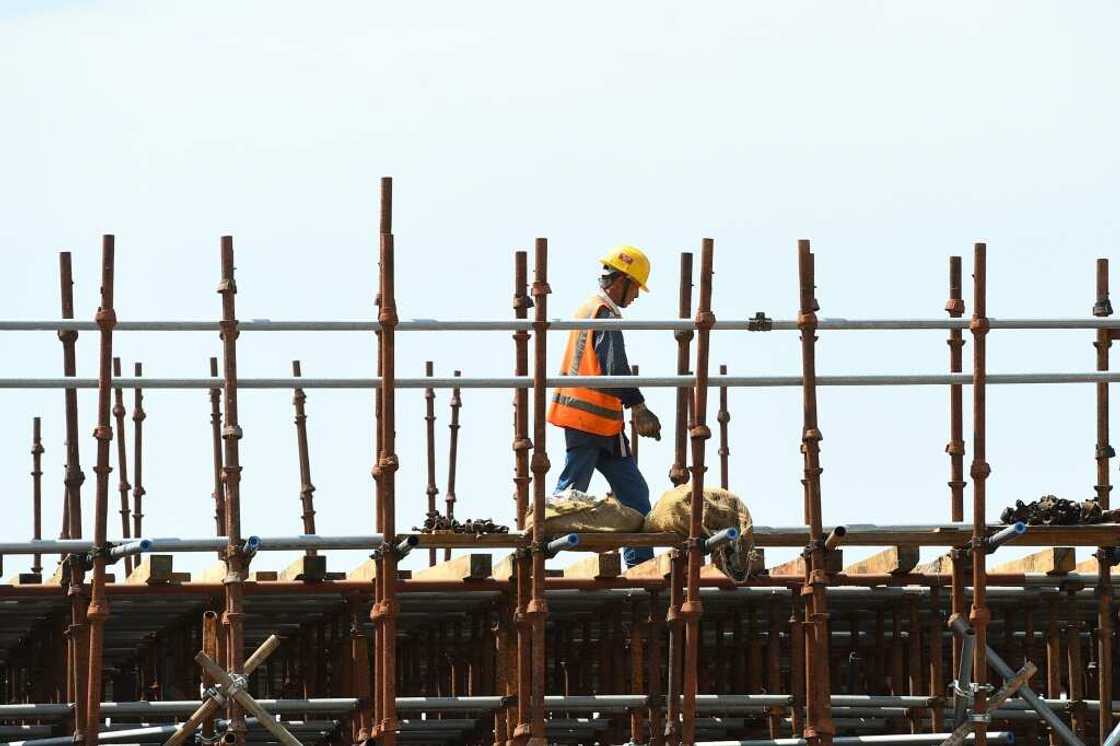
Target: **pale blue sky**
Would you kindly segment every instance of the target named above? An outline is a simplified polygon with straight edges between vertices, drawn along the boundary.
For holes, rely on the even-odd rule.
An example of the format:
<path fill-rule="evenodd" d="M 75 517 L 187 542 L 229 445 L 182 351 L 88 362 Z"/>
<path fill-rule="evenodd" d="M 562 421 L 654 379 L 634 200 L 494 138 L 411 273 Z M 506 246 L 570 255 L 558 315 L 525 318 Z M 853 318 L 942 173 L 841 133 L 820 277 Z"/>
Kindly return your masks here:
<path fill-rule="evenodd" d="M 99 235 L 116 233 L 120 318 L 215 318 L 219 235 L 235 235 L 241 318 L 369 319 L 376 286 L 377 179 L 395 177 L 398 288 L 401 317 L 499 318 L 511 315 L 512 253 L 541 235 L 551 238 L 552 315 L 565 316 L 594 286 L 597 253 L 620 241 L 642 245 L 654 260 L 650 292 L 627 314 L 638 319 L 675 315 L 678 253 L 716 239 L 716 316 L 792 318 L 797 304 L 795 240 L 813 239 L 823 316 L 940 318 L 947 295 L 947 256 L 962 253 L 968 275 L 973 241 L 988 240 L 991 316 L 1086 316 L 1093 301 L 1094 259 L 1117 248 L 1117 11 L 1114 3 L 1002 2 L 567 3 L 563 7 L 521 3 L 72 2 L 44 4 L 0 4 L 0 255 L 9 271 L 0 317 L 57 318 L 57 251 L 74 252 L 78 316 L 91 319 L 97 303 Z M 825 522 L 936 522 L 948 519 L 946 390 L 822 389 L 820 399 Z M 1092 386 L 1052 386 L 989 391 L 990 517 L 1008 501 L 1047 493 L 1087 498 L 1094 480 Z M 151 392 L 146 396 L 146 534 L 208 535 L 213 528 L 206 392 Z M 768 389 L 732 393 L 732 482 L 761 524 L 793 524 L 801 519 L 800 392 Z M 322 534 L 372 531 L 370 395 L 309 390 L 312 470 Z M 289 393 L 247 391 L 242 397 L 245 531 L 262 534 L 299 532 L 298 479 Z M 6 392 L 0 450 L 8 516 L 4 538 L 30 537 L 30 419 L 44 416 L 46 534 L 58 531 L 64 439 L 61 392 Z M 512 520 L 509 393 L 464 391 L 458 513 Z M 370 335 L 245 334 L 238 350 L 244 376 L 286 376 L 292 357 L 302 359 L 305 375 L 362 376 L 373 372 L 374 346 Z M 820 372 L 942 372 L 948 363 L 943 333 L 821 333 Z M 439 372 L 502 376 L 512 372 L 512 341 L 504 332 L 481 335 L 401 334 L 398 372 L 417 376 L 430 358 Z M 990 371 L 1088 371 L 1093 365 L 1092 333 L 1003 333 L 990 341 Z M 153 376 L 204 376 L 218 336 L 120 333 L 116 353 Z M 422 519 L 425 484 L 422 392 L 403 392 L 399 400 L 399 521 L 405 528 Z M 711 360 L 741 374 L 799 372 L 796 335 L 716 335 Z M 0 334 L 1 376 L 60 374 L 62 349 L 53 334 Z M 671 333 L 629 333 L 630 358 L 648 373 L 668 373 L 676 363 Z M 95 394 L 81 394 L 85 516 L 92 519 Z M 672 445 L 642 443 L 642 463 L 654 496 L 666 487 Z M 437 400 L 441 491 L 445 483 L 447 395 Z M 79 340 L 80 375 L 97 370 L 94 334 Z M 649 405 L 669 423 L 673 392 L 655 390 Z M 556 476 L 562 459 L 562 436 L 553 428 L 548 445 Z M 550 367 L 557 365 L 564 337 L 552 336 Z M 357 563 L 352 552 L 331 562 L 337 570 Z M 31 561 L 8 557 L 8 575 Z M 186 568 L 212 561 L 197 557 L 178 560 Z"/>

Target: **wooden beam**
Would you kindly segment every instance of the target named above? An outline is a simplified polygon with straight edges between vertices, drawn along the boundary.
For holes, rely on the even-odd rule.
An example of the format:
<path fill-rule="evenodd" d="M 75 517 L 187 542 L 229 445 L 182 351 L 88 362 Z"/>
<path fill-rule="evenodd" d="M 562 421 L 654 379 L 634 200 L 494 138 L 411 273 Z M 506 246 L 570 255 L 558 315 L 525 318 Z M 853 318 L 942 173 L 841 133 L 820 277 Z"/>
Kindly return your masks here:
<path fill-rule="evenodd" d="M 251 572 L 250 579 L 255 582 L 276 582 L 279 578 L 279 573 L 275 571 L 260 570 Z"/>
<path fill-rule="evenodd" d="M 1021 558 L 1000 564 L 990 569 L 990 573 L 1018 574 L 1039 573 L 1050 575 L 1066 575 L 1073 571 L 1076 565 L 1075 556 L 1075 551 L 1073 547 L 1049 547 Z M 1094 558 L 1094 571 L 1096 562 Z"/>
<path fill-rule="evenodd" d="M 589 579 L 610 578 L 617 578 L 621 573 L 621 555 L 616 552 L 594 554 L 578 561 L 564 569 L 563 578 L 585 578 Z"/>
<path fill-rule="evenodd" d="M 952 571 L 952 561 L 949 554 L 943 554 L 928 562 L 917 565 L 914 569 L 914 572 L 920 574 L 932 574 L 951 575 Z M 966 553 L 964 556 L 964 565 L 963 572 L 968 576 L 971 572 L 971 565 L 970 556 Z M 970 578 L 965 582 L 970 582 Z"/>
<path fill-rule="evenodd" d="M 412 577 L 417 580 L 479 580 L 491 577 L 492 573 L 492 556 L 488 553 L 469 553 L 414 572 Z"/>
<path fill-rule="evenodd" d="M 806 570 L 805 560 L 802 556 L 768 569 L 770 575 L 804 575 Z M 842 571 L 843 565 L 842 549 L 835 549 L 825 553 L 825 571 L 829 573 L 838 573 Z"/>
<path fill-rule="evenodd" d="M 327 574 L 326 565 L 326 555 L 308 556 L 303 554 L 279 573 L 279 580 L 284 581 L 318 582 L 325 579 Z"/>
<path fill-rule="evenodd" d="M 1088 574 L 1095 575 L 1099 574 L 1099 564 L 1097 559 L 1095 556 L 1091 556 L 1086 559 L 1076 564 L 1073 571 L 1079 574 Z"/>
<path fill-rule="evenodd" d="M 919 555 L 919 548 L 911 545 L 890 547 L 871 556 L 847 566 L 844 570 L 847 575 L 890 574 L 906 574 L 911 572 L 918 563 Z"/>
<path fill-rule="evenodd" d="M 149 585 L 169 583 L 173 581 L 173 555 L 167 554 L 150 554 L 145 556 L 127 577 L 125 581 L 126 584 L 145 584 Z"/>
<path fill-rule="evenodd" d="M 671 560 L 668 551 L 655 556 L 651 559 L 626 570 L 623 576 L 628 579 L 647 580 L 652 579 L 656 580 L 669 578 L 671 570 Z M 700 578 L 727 579 L 727 576 L 714 565 L 707 562 L 705 557 L 705 563 L 701 568 Z"/>

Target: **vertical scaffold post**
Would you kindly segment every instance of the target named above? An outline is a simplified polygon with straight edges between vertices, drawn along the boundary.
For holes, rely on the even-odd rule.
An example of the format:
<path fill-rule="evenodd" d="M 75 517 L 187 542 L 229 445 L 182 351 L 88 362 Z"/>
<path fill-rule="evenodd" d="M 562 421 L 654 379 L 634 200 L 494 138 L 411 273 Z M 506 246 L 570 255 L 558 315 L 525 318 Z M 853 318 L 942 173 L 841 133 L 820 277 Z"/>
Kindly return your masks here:
<path fill-rule="evenodd" d="M 132 419 L 134 424 L 134 430 L 133 473 L 135 481 L 133 487 L 133 519 L 134 525 L 133 536 L 142 537 L 142 499 L 146 492 L 143 486 L 142 472 L 143 458 L 143 423 L 146 418 L 146 414 L 143 408 L 143 391 L 138 385 L 134 390 L 134 403 Z M 142 363 L 136 362 L 134 366 L 134 374 L 136 378 L 142 377 Z"/>
<path fill-rule="evenodd" d="M 297 386 L 293 391 L 294 419 L 297 435 L 297 449 L 300 477 L 300 486 L 301 516 L 304 533 L 313 536 L 316 532 L 313 496 L 315 488 L 311 480 L 307 429 L 306 425 L 307 417 L 305 409 L 306 395 L 302 387 Z M 295 359 L 292 363 L 292 377 L 299 378 L 302 374 L 300 361 Z M 305 556 L 317 556 L 317 550 L 310 548 L 305 551 Z"/>
<path fill-rule="evenodd" d="M 360 620 L 360 614 L 363 604 L 359 594 L 352 594 L 347 597 L 348 617 L 350 632 L 351 683 L 354 696 L 359 700 L 352 719 L 352 732 L 356 743 L 362 743 L 370 737 L 371 727 L 368 703 L 370 692 L 369 650 L 364 631 L 364 627 Z"/>
<path fill-rule="evenodd" d="M 1096 591 L 1098 602 L 1098 699 L 1102 702 L 1112 702 L 1113 653 L 1112 648 L 1112 587 L 1110 553 L 1107 548 L 1098 548 L 1098 583 Z M 1096 488 L 1097 500 L 1103 512 L 1109 510 L 1111 487 L 1109 473 L 1109 461 L 1115 454 L 1109 442 L 1109 383 L 1096 383 L 1097 440 L 1096 449 L 1097 481 Z M 1096 265 L 1096 301 L 1093 307 L 1093 316 L 1108 317 L 1112 312 L 1109 294 L 1108 258 L 1098 258 Z M 1096 343 L 1096 367 L 1098 371 L 1108 371 L 1112 331 L 1106 329 L 1098 329 Z M 1103 744 L 1112 730 L 1112 712 L 1110 707 L 1101 707 L 1099 713 L 1099 738 Z"/>
<path fill-rule="evenodd" d="M 529 453 L 532 443 L 528 436 L 528 389 L 516 388 L 513 395 L 514 413 L 514 434 L 513 448 L 515 456 L 515 490 L 516 526 L 518 530 L 524 530 L 528 503 L 530 478 L 529 465 Z M 528 317 L 528 308 L 532 305 L 527 290 L 527 251 L 515 251 L 515 282 L 513 304 L 516 319 L 525 321 Z M 528 376 L 528 349 L 529 331 L 521 329 L 514 332 L 515 350 L 515 376 Z"/>
<path fill-rule="evenodd" d="M 963 508 L 965 483 L 964 478 L 964 465 L 965 446 L 963 438 L 963 393 L 961 384 L 950 384 L 950 437 L 945 449 L 950 458 L 950 476 L 951 520 L 958 523 L 964 520 Z M 949 262 L 949 298 L 944 308 L 951 318 L 961 318 L 966 310 L 962 293 L 961 256 L 951 256 Z M 964 592 L 963 581 L 965 555 L 955 547 L 950 553 L 952 567 L 951 616 L 964 615 Z M 965 343 L 961 329 L 951 329 L 948 336 L 950 374 L 963 372 L 963 347 Z M 959 671 L 962 646 L 959 636 L 952 635 L 952 671 Z"/>
<path fill-rule="evenodd" d="M 202 639 L 202 649 L 205 654 L 212 659 L 217 660 L 218 652 L 218 635 L 219 621 L 216 612 L 208 610 L 203 612 L 201 633 Z M 215 728 L 214 718 L 210 716 L 203 721 L 201 731 L 206 742 L 214 742 Z M 208 672 L 203 669 L 202 678 L 202 686 L 208 689 L 213 686 L 215 682 Z"/>
<path fill-rule="evenodd" d="M 803 378 L 803 413 L 804 427 L 802 439 L 806 506 L 811 544 L 807 548 L 805 585 L 801 592 L 806 598 L 806 652 L 807 712 L 805 737 L 811 746 L 830 746 L 835 730 L 831 719 L 829 657 L 829 628 L 826 593 L 828 578 L 826 571 L 821 502 L 819 444 L 822 439 L 817 416 L 815 349 L 818 306 L 815 295 L 815 268 L 809 240 L 802 240 L 798 242 L 800 306 L 798 324 L 801 334 Z"/>
<path fill-rule="evenodd" d="M 434 388 L 427 387 L 424 394 L 425 404 L 425 426 L 427 477 L 427 483 L 425 492 L 427 497 L 427 511 L 429 515 L 436 513 L 436 496 L 439 491 L 436 485 L 435 438 L 434 424 L 436 419 L 434 409 L 435 395 Z M 437 559 L 437 549 L 430 548 L 428 553 L 429 566 L 435 566 Z M 434 373 L 433 361 L 425 361 L 425 376 L 429 378 L 433 377 Z"/>
<path fill-rule="evenodd" d="M 715 318 L 711 310 L 712 282 L 713 240 L 705 237 L 702 242 L 700 278 L 700 292 L 695 323 L 697 333 L 696 379 L 693 397 L 693 416 L 689 432 L 692 453 L 691 478 L 690 527 L 688 546 L 686 596 L 681 608 L 681 615 L 685 622 L 685 660 L 683 680 L 682 740 L 689 745 L 695 741 L 696 697 L 698 690 L 698 672 L 700 641 L 699 619 L 703 613 L 699 590 L 700 570 L 703 559 L 703 530 L 702 523 L 704 496 L 705 442 L 711 437 L 706 422 L 708 383 L 709 337 Z"/>
<path fill-rule="evenodd" d="M 687 450 L 687 437 L 689 402 L 692 394 L 688 387 L 679 387 L 676 393 L 676 405 L 674 461 L 670 469 L 669 476 L 671 482 L 678 487 L 688 481 L 688 472 L 686 468 Z M 678 316 L 682 319 L 688 319 L 691 314 L 692 296 L 693 256 L 692 252 L 682 252 L 680 258 L 680 276 Z M 675 331 L 674 336 L 677 342 L 677 375 L 686 375 L 689 371 L 690 355 L 689 348 L 693 333 L 691 329 Z"/>
<path fill-rule="evenodd" d="M 395 476 L 399 463 L 395 448 L 395 330 L 398 320 L 395 298 L 394 253 L 394 239 L 391 228 L 392 192 L 392 179 L 382 178 L 382 232 L 380 238 L 380 297 L 379 322 L 381 329 L 381 451 L 379 459 L 379 502 L 386 548 L 380 553 L 381 560 L 377 580 L 380 587 L 380 605 L 370 612 L 380 619 L 380 654 L 378 662 L 381 696 L 380 742 L 388 746 L 395 746 L 397 725 L 395 704 L 396 688 L 396 636 L 397 604 L 396 597 L 397 563 L 395 527 Z"/>
<path fill-rule="evenodd" d="M 986 244 L 977 242 L 974 247 L 974 312 L 969 326 L 974 338 L 973 361 L 973 459 L 971 470 L 973 485 L 973 531 L 971 545 L 971 555 L 973 575 L 973 593 L 970 621 L 976 635 L 973 669 L 973 680 L 983 683 L 988 682 L 987 641 L 987 629 L 991 614 L 986 604 L 986 481 L 990 473 L 990 467 L 986 461 L 986 340 L 989 324 L 986 314 Z M 981 719 L 987 711 L 987 693 L 982 687 L 975 692 L 974 711 Z M 981 720 L 975 726 L 975 746 L 986 746 L 986 723 Z"/>
<path fill-rule="evenodd" d="M 730 419 L 730 414 L 728 408 L 728 391 L 726 385 L 721 384 L 719 388 L 719 409 L 716 417 L 720 427 L 720 442 L 718 453 L 720 460 L 720 484 L 723 489 L 728 489 L 729 481 L 729 460 L 728 427 Z M 727 365 L 721 364 L 719 368 L 720 376 L 727 376 Z"/>
<path fill-rule="evenodd" d="M 242 675 L 244 666 L 243 615 L 243 584 L 247 569 L 247 558 L 242 546 L 240 511 L 240 486 L 242 469 L 239 458 L 239 443 L 242 436 L 238 414 L 236 343 L 239 333 L 235 302 L 236 286 L 234 271 L 233 236 L 222 236 L 220 248 L 221 258 L 221 278 L 217 291 L 221 295 L 222 319 L 219 325 L 223 350 L 224 426 L 222 432 L 224 455 L 223 477 L 226 497 L 226 575 L 224 579 L 225 605 L 222 622 L 225 629 L 227 665 L 227 672 Z M 230 721 L 229 730 L 239 746 L 245 743 L 247 727 L 242 709 L 231 699 L 228 714 Z"/>
<path fill-rule="evenodd" d="M 131 537 L 130 514 L 130 500 L 129 495 L 131 487 L 128 481 L 127 455 L 126 441 L 124 435 L 125 427 L 124 420 L 126 412 L 123 401 L 123 389 L 116 385 L 113 390 L 114 400 L 112 411 L 116 428 L 118 471 L 118 489 L 120 493 L 120 512 L 122 523 L 122 538 L 127 539 Z M 113 377 L 118 379 L 121 375 L 121 362 L 119 356 L 112 359 Z M 124 563 L 126 576 L 132 572 L 133 563 L 131 556 L 125 556 Z"/>
<path fill-rule="evenodd" d="M 460 428 L 459 411 L 462 406 L 461 389 L 456 387 L 452 389 L 450 400 L 449 441 L 449 452 L 447 489 L 445 499 L 447 519 L 452 520 L 454 516 L 454 508 L 456 501 L 456 488 L 458 441 L 458 435 Z M 444 561 L 451 560 L 451 548 L 444 548 Z M 453 377 L 461 377 L 461 370 L 453 370 Z"/>
<path fill-rule="evenodd" d="M 532 625 L 532 654 L 531 715 L 529 746 L 542 746 L 546 743 L 544 698 L 546 681 L 545 630 L 548 609 L 544 594 L 545 576 L 545 543 L 544 524 L 545 502 L 545 478 L 550 467 L 546 445 L 547 312 L 547 302 L 550 291 L 547 276 L 547 238 L 536 238 L 534 250 L 534 279 L 532 293 L 534 303 L 533 450 L 531 469 L 533 476 L 533 548 L 531 582 L 532 595 L 526 612 Z"/>
<path fill-rule="evenodd" d="M 75 703 L 73 733 L 76 741 L 81 743 L 86 722 L 86 690 L 88 659 L 88 647 L 87 598 L 84 583 L 85 567 L 81 557 L 70 555 L 65 559 L 69 581 L 67 591 L 71 608 L 71 622 L 67 630 L 68 662 L 67 700 Z M 80 539 L 82 535 L 81 490 L 85 477 L 81 470 L 78 425 L 77 388 L 67 388 L 65 392 L 66 446 L 64 521 L 64 538 Z M 69 252 L 61 252 L 60 257 L 61 314 L 63 319 L 74 319 L 73 282 L 71 256 Z M 78 332 L 72 328 L 57 332 L 63 347 L 64 377 L 76 377 L 76 353 L 75 348 Z"/>
<path fill-rule="evenodd" d="M 636 419 L 632 414 L 630 420 L 630 450 L 635 464 L 638 464 L 639 452 L 639 438 Z M 631 365 L 631 374 L 635 376 L 639 375 L 639 365 Z"/>
<path fill-rule="evenodd" d="M 112 333 L 116 323 L 113 292 L 114 274 L 114 236 L 105 234 L 102 241 L 101 264 L 101 301 L 95 317 L 99 330 L 98 416 L 94 434 L 97 444 L 95 473 L 96 479 L 93 576 L 90 603 L 87 612 L 89 623 L 89 664 L 88 671 L 85 740 L 88 746 L 94 746 L 98 741 L 103 671 L 103 645 L 104 625 L 110 613 L 109 601 L 105 588 L 106 577 L 109 474 L 110 442 L 113 438 L 110 417 L 112 370 Z"/>
<path fill-rule="evenodd" d="M 39 541 L 42 537 L 42 502 L 41 479 L 42 475 L 41 458 L 44 451 L 41 440 L 41 417 L 33 417 L 33 444 L 31 452 L 33 459 L 33 468 L 31 473 L 33 490 L 33 538 Z M 35 554 L 31 571 L 35 574 L 42 574 L 42 554 Z"/>
<path fill-rule="evenodd" d="M 224 485 L 222 476 L 223 470 L 222 438 L 221 431 L 222 423 L 221 400 L 221 388 L 215 386 L 209 390 L 213 470 L 213 479 L 214 483 L 212 497 L 214 501 L 216 536 L 224 536 L 225 524 L 225 504 Z M 216 357 L 209 358 L 210 376 L 215 379 L 219 377 L 218 361 Z"/>
<path fill-rule="evenodd" d="M 372 714 L 372 736 L 376 738 L 380 732 L 383 713 L 382 664 L 383 638 L 381 625 L 382 585 L 379 557 L 375 562 L 375 576 L 373 586 L 373 602 L 370 613 L 373 629 Z M 375 528 L 378 533 L 384 532 L 384 504 L 380 461 L 383 448 L 383 389 L 379 385 L 374 392 L 374 452 L 371 473 L 375 486 Z M 383 177 L 381 181 L 379 239 L 379 247 L 392 238 L 392 179 Z M 377 345 L 376 371 L 378 378 L 382 377 L 384 364 L 384 351 L 382 341 L 382 332 L 380 325 L 375 334 Z M 382 304 L 380 273 L 375 301 L 379 317 Z M 379 248 L 379 273 L 381 269 Z"/>

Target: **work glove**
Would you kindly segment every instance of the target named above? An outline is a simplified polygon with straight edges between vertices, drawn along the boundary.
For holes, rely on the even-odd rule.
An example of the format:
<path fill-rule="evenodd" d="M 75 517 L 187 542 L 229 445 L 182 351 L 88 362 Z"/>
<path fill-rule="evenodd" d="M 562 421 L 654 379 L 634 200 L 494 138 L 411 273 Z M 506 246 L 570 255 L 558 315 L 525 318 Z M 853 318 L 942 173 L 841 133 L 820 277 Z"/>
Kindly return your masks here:
<path fill-rule="evenodd" d="M 639 436 L 646 437 L 651 437 L 659 441 L 660 439 L 661 426 L 659 420 L 655 414 L 648 410 L 644 402 L 632 406 L 632 416 Z"/>

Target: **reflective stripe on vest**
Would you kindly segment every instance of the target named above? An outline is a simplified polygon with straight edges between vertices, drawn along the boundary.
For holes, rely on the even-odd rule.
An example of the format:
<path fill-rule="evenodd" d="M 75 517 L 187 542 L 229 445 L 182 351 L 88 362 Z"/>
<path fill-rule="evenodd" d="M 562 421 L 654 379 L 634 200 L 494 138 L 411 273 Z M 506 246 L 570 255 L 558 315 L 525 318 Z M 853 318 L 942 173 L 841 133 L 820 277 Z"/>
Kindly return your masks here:
<path fill-rule="evenodd" d="M 606 436 L 618 435 L 623 429 L 623 408 L 618 397 L 595 389 L 578 387 L 561 387 L 554 394 L 548 414 L 548 422 L 558 426 Z M 571 331 L 561 368 L 561 375 L 602 376 L 598 358 L 593 349 L 588 349 L 589 343 L 593 338 L 593 330 L 586 329 Z M 575 319 L 597 318 L 600 308 L 607 306 L 599 297 L 593 296 L 576 311 Z"/>

